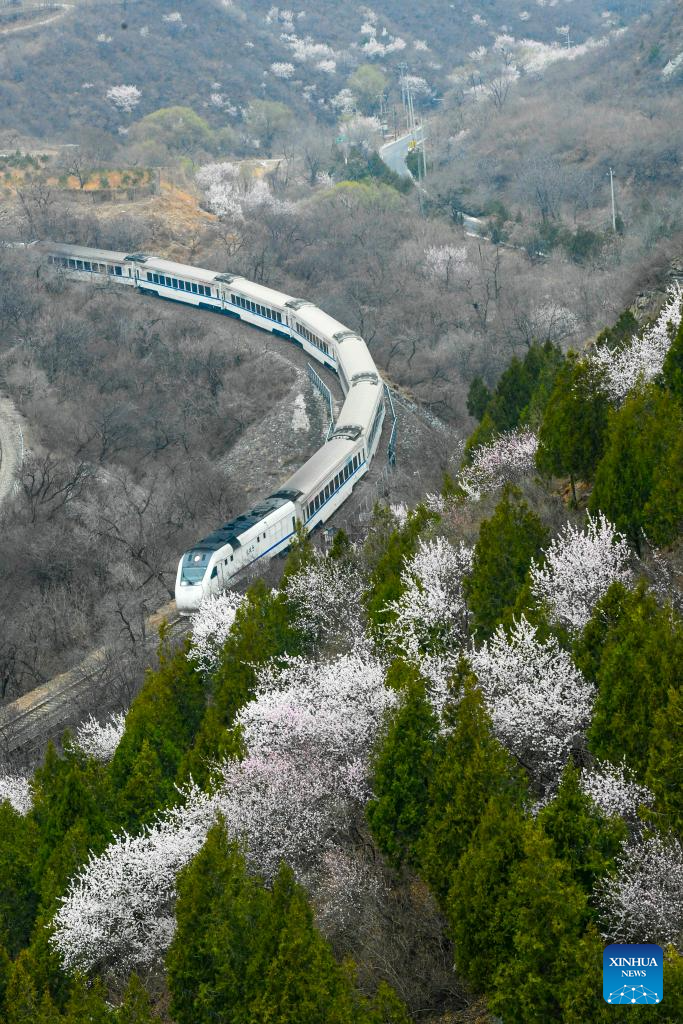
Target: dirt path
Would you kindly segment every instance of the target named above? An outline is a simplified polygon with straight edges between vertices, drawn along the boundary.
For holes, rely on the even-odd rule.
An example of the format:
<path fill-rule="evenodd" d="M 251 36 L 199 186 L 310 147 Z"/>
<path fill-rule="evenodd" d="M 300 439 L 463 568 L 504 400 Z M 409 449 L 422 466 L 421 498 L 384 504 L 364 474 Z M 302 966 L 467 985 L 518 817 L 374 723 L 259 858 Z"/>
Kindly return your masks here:
<path fill-rule="evenodd" d="M 23 458 L 24 438 L 19 416 L 10 399 L 0 397 L 0 506 L 13 493 L 17 480 L 17 473 L 21 465 Z"/>
<path fill-rule="evenodd" d="M 74 5 L 70 4 L 60 4 L 60 10 L 41 20 L 30 20 L 22 24 L 6 28 L 0 28 L 0 36 L 11 34 L 36 28 L 41 28 L 63 18 L 68 12 L 72 10 Z"/>

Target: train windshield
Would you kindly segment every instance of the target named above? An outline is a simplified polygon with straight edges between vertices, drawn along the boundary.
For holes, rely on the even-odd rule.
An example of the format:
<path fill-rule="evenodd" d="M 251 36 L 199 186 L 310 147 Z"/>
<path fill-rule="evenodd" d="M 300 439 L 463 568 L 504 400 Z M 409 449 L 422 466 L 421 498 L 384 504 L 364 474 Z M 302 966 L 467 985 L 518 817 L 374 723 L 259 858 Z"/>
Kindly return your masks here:
<path fill-rule="evenodd" d="M 209 557 L 209 553 L 205 551 L 190 551 L 185 554 L 183 558 L 181 580 L 186 583 L 193 584 L 200 582 L 203 578 L 208 564 Z"/>

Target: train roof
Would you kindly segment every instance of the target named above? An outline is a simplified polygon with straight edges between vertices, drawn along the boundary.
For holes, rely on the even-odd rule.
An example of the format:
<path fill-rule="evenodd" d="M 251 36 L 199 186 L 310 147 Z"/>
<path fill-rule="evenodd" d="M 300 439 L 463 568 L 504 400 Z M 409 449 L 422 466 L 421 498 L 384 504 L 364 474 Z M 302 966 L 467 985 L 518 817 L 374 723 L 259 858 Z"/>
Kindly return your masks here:
<path fill-rule="evenodd" d="M 296 492 L 282 490 L 265 499 L 249 511 L 238 516 L 226 523 L 194 545 L 190 550 L 215 551 L 227 544 L 235 548 L 240 547 L 240 537 L 246 533 L 250 528 L 267 518 L 267 516 L 281 508 L 299 496 Z"/>
<path fill-rule="evenodd" d="M 328 481 L 333 467 L 351 457 L 357 449 L 357 441 L 344 438 L 332 438 L 319 449 L 312 457 L 289 478 L 283 486 L 288 491 L 299 492 L 304 495 L 308 495 L 322 483 Z"/>
<path fill-rule="evenodd" d="M 294 307 L 297 318 L 314 332 L 321 334 L 328 340 L 333 341 L 335 334 L 342 332 L 349 333 L 348 328 L 315 305 L 304 300 L 292 300 L 301 304 L 298 308 Z"/>
<path fill-rule="evenodd" d="M 97 261 L 124 262 L 129 255 L 125 252 L 115 251 L 82 246 L 47 242 L 41 244 L 41 248 L 50 253 L 70 257 Z"/>
<path fill-rule="evenodd" d="M 256 301 L 273 306 L 277 306 L 285 309 L 288 303 L 294 301 L 291 295 L 279 291 L 262 285 L 257 284 L 239 276 L 232 277 L 228 274 L 220 277 L 225 280 L 229 279 L 229 287 Z"/>

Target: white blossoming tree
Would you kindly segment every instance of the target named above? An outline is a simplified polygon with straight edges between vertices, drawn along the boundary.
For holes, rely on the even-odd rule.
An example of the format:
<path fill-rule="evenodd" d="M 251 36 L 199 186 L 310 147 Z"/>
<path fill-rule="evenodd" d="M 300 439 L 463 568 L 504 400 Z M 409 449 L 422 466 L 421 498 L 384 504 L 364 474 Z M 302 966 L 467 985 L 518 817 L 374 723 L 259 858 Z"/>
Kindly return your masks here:
<path fill-rule="evenodd" d="M 364 581 L 358 566 L 348 561 L 332 559 L 316 555 L 313 560 L 286 581 L 285 593 L 295 609 L 294 624 L 297 629 L 312 639 L 325 642 L 341 637 L 347 645 L 350 639 L 363 636 L 362 619 L 362 597 Z"/>
<path fill-rule="evenodd" d="M 125 729 L 125 714 L 121 712 L 109 717 L 104 723 L 100 723 L 91 715 L 77 727 L 73 739 L 74 745 L 79 748 L 82 752 L 98 761 L 105 763 L 112 759 Z"/>
<path fill-rule="evenodd" d="M 537 783 L 547 788 L 554 786 L 574 746 L 589 720 L 594 695 L 593 689 L 574 665 L 568 653 L 561 648 L 553 636 L 543 643 L 538 640 L 536 628 L 522 616 L 508 636 L 500 626 L 491 639 L 469 655 L 472 667 L 478 678 L 492 721 L 495 733 L 528 770 Z"/>
<path fill-rule="evenodd" d="M 272 878 L 285 859 L 303 880 L 311 880 L 325 855 L 368 794 L 369 758 L 386 712 L 396 704 L 396 694 L 384 687 L 382 665 L 369 655 L 353 654 L 321 665 L 301 658 L 289 659 L 281 668 L 271 666 L 261 671 L 256 698 L 238 716 L 247 753 L 243 760 L 216 765 L 212 795 L 191 786 L 180 805 L 168 811 L 139 836 L 120 835 L 101 856 L 91 858 L 72 881 L 55 917 L 52 941 L 68 971 L 108 968 L 118 974 L 159 964 L 174 932 L 173 906 L 177 873 L 198 852 L 217 813 L 223 814 L 229 833 L 245 842 L 250 863 L 267 878 Z"/>
<path fill-rule="evenodd" d="M 54 932 L 50 940 L 58 952 L 67 971 L 107 968 L 121 975 L 158 963 L 172 938 L 174 930 L 173 905 L 176 875 L 201 848 L 215 815 L 215 800 L 195 788 L 188 793 L 184 804 L 167 812 L 139 836 L 120 835 L 100 856 L 92 856 L 71 882 L 54 919 Z"/>
<path fill-rule="evenodd" d="M 479 501 L 482 495 L 496 489 L 504 484 L 517 482 L 535 471 L 535 458 L 538 445 L 537 434 L 527 429 L 519 429 L 500 434 L 488 444 L 478 446 L 473 450 L 470 464 L 461 470 L 457 482 L 471 501 Z"/>
<path fill-rule="evenodd" d="M 673 333 L 683 317 L 683 291 L 678 283 L 669 288 L 665 303 L 655 323 L 624 347 L 611 349 L 606 346 L 597 349 L 592 356 L 592 360 L 602 373 L 606 392 L 611 400 L 616 403 L 622 402 L 628 393 L 638 386 L 650 382 L 661 373 L 666 355 L 670 347 Z"/>
<path fill-rule="evenodd" d="M 188 653 L 188 658 L 196 663 L 201 670 L 208 673 L 212 672 L 217 666 L 221 650 L 232 628 L 237 611 L 244 600 L 244 596 L 229 590 L 204 599 L 199 610 L 191 619 L 192 637 L 192 644 Z"/>
<path fill-rule="evenodd" d="M 383 640 L 387 646 L 400 652 L 402 656 L 419 664 L 424 655 L 436 655 L 461 648 L 467 633 L 468 612 L 463 589 L 465 580 L 472 570 L 473 550 L 462 543 L 456 548 L 441 536 L 429 541 L 419 540 L 417 553 L 406 564 L 401 578 L 404 589 L 398 600 L 390 602 L 384 610 L 392 615 L 384 631 Z"/>
<path fill-rule="evenodd" d="M 140 90 L 135 85 L 129 85 L 124 84 L 111 87 L 106 93 L 106 97 L 109 102 L 119 110 L 125 113 L 131 113 L 139 103 L 142 95 Z"/>
<path fill-rule="evenodd" d="M 593 770 L 586 769 L 582 772 L 580 784 L 582 791 L 608 816 L 620 816 L 629 821 L 636 821 L 639 806 L 652 804 L 653 796 L 649 789 L 634 780 L 631 773 L 623 762 L 615 766 L 608 762 L 599 762 Z"/>
<path fill-rule="evenodd" d="M 610 941 L 667 944 L 672 943 L 680 949 L 683 942 L 683 850 L 679 841 L 673 837 L 654 835 L 644 840 L 637 840 L 625 845 L 618 861 L 617 872 L 600 882 L 595 893 L 601 913 L 604 937 Z"/>
<path fill-rule="evenodd" d="M 543 568 L 534 562 L 531 568 L 531 585 L 534 596 L 545 605 L 552 620 L 571 630 L 582 630 L 588 622 L 595 606 L 613 583 L 618 581 L 629 587 L 633 581 L 633 574 L 630 567 L 631 551 L 625 538 L 619 534 L 603 514 L 599 513 L 595 519 L 589 513 L 586 529 L 579 530 L 567 523 L 545 552 Z"/>
<path fill-rule="evenodd" d="M 427 272 L 431 277 L 443 282 L 447 286 L 455 279 L 462 276 L 466 271 L 468 266 L 467 259 L 467 250 L 465 246 L 460 247 L 448 245 L 430 246 L 424 250 L 425 267 Z"/>
<path fill-rule="evenodd" d="M 0 774 L 0 803 L 7 801 L 18 814 L 25 815 L 31 810 L 32 800 L 30 781 L 27 777 L 12 773 Z"/>

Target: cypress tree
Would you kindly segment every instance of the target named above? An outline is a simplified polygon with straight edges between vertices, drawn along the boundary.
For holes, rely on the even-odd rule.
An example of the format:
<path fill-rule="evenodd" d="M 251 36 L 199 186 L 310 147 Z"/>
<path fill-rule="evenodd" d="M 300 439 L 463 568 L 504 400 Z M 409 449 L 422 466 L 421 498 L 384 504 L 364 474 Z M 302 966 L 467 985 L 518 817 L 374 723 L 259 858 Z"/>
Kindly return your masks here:
<path fill-rule="evenodd" d="M 587 896 L 573 880 L 566 865 L 555 857 L 552 843 L 531 820 L 525 827 L 521 856 L 511 868 L 507 890 L 500 898 L 498 913 L 504 931 L 512 935 L 510 954 L 499 966 L 494 977 L 488 1004 L 494 1013 L 504 1014 L 506 1024 L 545 1024 L 549 1021 L 561 1019 L 561 988 L 568 978 L 577 977 L 576 947 L 587 921 Z"/>
<path fill-rule="evenodd" d="M 604 447 L 609 405 L 606 397 L 596 384 L 590 363 L 571 355 L 559 371 L 556 382 L 548 401 L 539 431 L 539 444 L 536 460 L 539 471 L 548 476 L 570 476 L 573 500 L 576 505 L 575 481 L 579 479 L 587 481 L 592 480 Z"/>
<path fill-rule="evenodd" d="M 607 629 L 601 649 L 596 659 L 595 679 L 598 691 L 588 737 L 590 749 L 599 758 L 618 763 L 623 759 L 642 781 L 649 765 L 655 715 L 666 708 L 669 690 L 677 687 L 680 680 L 680 667 L 683 662 L 683 627 L 671 614 L 669 609 L 660 607 L 642 583 L 633 592 L 621 592 L 621 612 Z M 593 619 L 601 617 L 602 605 L 601 601 L 596 608 Z M 609 606 L 611 599 L 609 591 L 606 599 Z"/>
<path fill-rule="evenodd" d="M 472 573 L 466 587 L 468 601 L 473 617 L 473 624 L 478 636 L 488 639 L 505 614 L 511 611 L 523 586 L 532 559 L 539 557 L 548 540 L 547 532 L 540 520 L 529 508 L 516 488 L 506 486 L 492 517 L 482 522 L 479 537 L 474 552 Z"/>
<path fill-rule="evenodd" d="M 433 774 L 439 722 L 427 699 L 423 682 L 416 669 L 401 662 L 393 664 L 391 673 L 393 684 L 403 691 L 403 702 L 392 717 L 386 734 L 375 756 L 373 767 L 373 785 L 374 797 L 367 806 L 366 813 L 371 831 L 381 851 L 395 868 L 414 861 L 413 850 L 424 826 L 429 784 Z"/>
<path fill-rule="evenodd" d="M 8 954 L 15 956 L 28 942 L 38 903 L 35 872 L 38 843 L 38 830 L 32 818 L 19 815 L 6 801 L 0 804 L 0 936 L 5 936 Z"/>
<path fill-rule="evenodd" d="M 422 835 L 417 848 L 421 873 L 443 906 L 447 896 L 460 859 L 466 849 L 490 799 L 500 794 L 521 805 L 525 790 L 522 778 L 512 758 L 493 735 L 490 720 L 474 678 L 471 674 L 465 679 L 463 696 L 456 706 L 445 712 L 445 734 L 441 742 L 438 759 L 432 771 L 428 803 L 424 813 Z"/>
<path fill-rule="evenodd" d="M 671 829 L 683 838 L 683 694 L 680 689 L 671 687 L 668 691 L 666 702 L 655 713 L 649 747 L 649 756 L 645 782 L 653 793 L 655 801 L 652 817 L 659 830 L 664 833 Z"/>
<path fill-rule="evenodd" d="M 627 837 L 626 825 L 621 818 L 608 818 L 580 788 L 580 772 L 570 762 L 565 769 L 557 793 L 552 801 L 538 814 L 537 823 L 552 842 L 555 855 L 567 865 L 573 879 L 587 894 L 591 894 L 595 881 L 615 867 L 615 859 L 620 850 L 620 845 Z"/>
<path fill-rule="evenodd" d="M 447 915 L 455 948 L 456 968 L 470 987 L 479 992 L 486 991 L 497 969 L 514 955 L 515 921 L 505 913 L 504 900 L 512 870 L 524 854 L 524 841 L 527 824 L 517 802 L 505 794 L 490 798 L 473 835 L 454 872 L 447 904 Z"/>
<path fill-rule="evenodd" d="M 594 513 L 602 511 L 619 530 L 626 534 L 640 553 L 642 532 L 646 524 L 646 507 L 653 493 L 654 487 L 683 428 L 683 414 L 680 406 L 672 395 L 652 384 L 640 391 L 629 396 L 621 408 L 610 413 L 604 454 L 597 468 L 594 488 L 589 501 L 589 510 Z"/>

